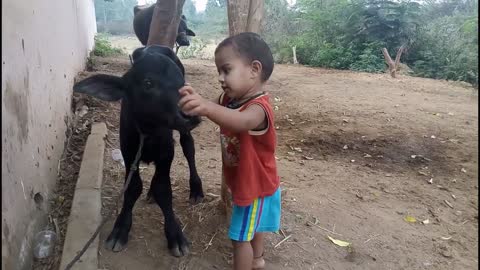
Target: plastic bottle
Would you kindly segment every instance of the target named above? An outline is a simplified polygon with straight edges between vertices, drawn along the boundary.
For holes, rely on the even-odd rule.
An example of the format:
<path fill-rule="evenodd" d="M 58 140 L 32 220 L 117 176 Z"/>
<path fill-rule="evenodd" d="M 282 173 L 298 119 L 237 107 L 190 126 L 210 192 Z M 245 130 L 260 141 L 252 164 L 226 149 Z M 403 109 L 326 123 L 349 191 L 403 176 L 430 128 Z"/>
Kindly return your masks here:
<path fill-rule="evenodd" d="M 33 253 L 35 258 L 40 259 L 48 257 L 52 255 L 54 250 L 56 239 L 57 241 L 57 236 L 55 232 L 51 230 L 45 230 L 36 234 L 34 241 L 34 248 Z"/>

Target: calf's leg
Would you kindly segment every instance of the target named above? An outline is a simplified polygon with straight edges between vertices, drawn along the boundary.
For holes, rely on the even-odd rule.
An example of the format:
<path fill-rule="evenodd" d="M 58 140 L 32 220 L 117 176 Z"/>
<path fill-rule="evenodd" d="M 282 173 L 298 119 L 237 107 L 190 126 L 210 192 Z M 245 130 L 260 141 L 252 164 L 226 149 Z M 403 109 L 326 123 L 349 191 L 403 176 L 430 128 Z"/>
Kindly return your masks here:
<path fill-rule="evenodd" d="M 126 190 L 124 196 L 124 200 L 123 204 L 122 209 L 115 222 L 114 228 L 110 234 L 107 238 L 106 243 L 106 248 L 115 252 L 121 251 L 125 248 L 128 241 L 128 236 L 131 228 L 132 222 L 132 211 L 135 203 L 141 194 L 142 190 L 142 182 L 138 170 L 133 173 L 132 178 L 129 185 Z M 129 174 L 131 165 L 134 161 L 125 159 L 125 163 L 126 169 L 125 182 Z"/>
<path fill-rule="evenodd" d="M 183 153 L 187 160 L 189 166 L 190 176 L 189 182 L 190 186 L 190 194 L 189 199 L 191 204 L 196 204 L 202 201 L 204 197 L 202 185 L 202 181 L 198 175 L 195 162 L 195 150 L 194 141 L 192 136 L 190 132 L 186 132 L 184 133 L 180 133 L 180 143 L 182 147 Z"/>
<path fill-rule="evenodd" d="M 180 257 L 189 253 L 189 245 L 188 241 L 183 234 L 182 230 L 174 214 L 172 203 L 172 191 L 170 177 L 170 170 L 173 159 L 174 151 L 173 140 L 171 144 L 166 149 L 162 149 L 161 157 L 155 160 L 156 169 L 152 181 L 151 188 L 152 194 L 155 200 L 160 207 L 164 215 L 165 221 L 164 229 L 168 244 L 168 247 L 172 255 L 176 257 Z"/>

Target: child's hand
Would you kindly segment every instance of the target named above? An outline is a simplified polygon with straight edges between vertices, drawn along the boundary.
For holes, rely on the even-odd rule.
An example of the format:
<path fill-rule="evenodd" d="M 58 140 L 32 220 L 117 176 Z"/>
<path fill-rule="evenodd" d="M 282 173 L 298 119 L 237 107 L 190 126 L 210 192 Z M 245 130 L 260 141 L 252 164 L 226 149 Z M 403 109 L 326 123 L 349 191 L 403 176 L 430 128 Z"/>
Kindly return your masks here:
<path fill-rule="evenodd" d="M 187 84 L 179 90 L 181 96 L 182 96 L 179 102 L 179 106 L 185 114 L 193 116 L 194 115 L 199 115 L 203 116 L 207 115 L 210 102 L 202 97 L 197 93 L 195 91 L 190 85 Z"/>

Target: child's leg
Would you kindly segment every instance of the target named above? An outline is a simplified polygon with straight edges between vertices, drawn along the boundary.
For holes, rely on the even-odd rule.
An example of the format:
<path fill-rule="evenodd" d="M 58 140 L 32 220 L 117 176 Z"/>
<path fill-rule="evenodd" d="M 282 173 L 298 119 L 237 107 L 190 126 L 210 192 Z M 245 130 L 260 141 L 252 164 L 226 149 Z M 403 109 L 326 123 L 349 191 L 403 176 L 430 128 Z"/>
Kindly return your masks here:
<path fill-rule="evenodd" d="M 251 243 L 246 241 L 242 242 L 236 241 L 232 241 L 233 245 L 234 254 L 233 258 L 234 270 L 251 270 L 252 268 L 253 255 L 253 251 Z"/>
<path fill-rule="evenodd" d="M 264 251 L 264 241 L 265 233 L 259 232 L 255 234 L 255 235 L 251 242 L 250 241 L 253 251 L 253 261 L 252 268 L 255 269 L 263 269 L 265 266 L 265 262 L 263 257 Z"/>

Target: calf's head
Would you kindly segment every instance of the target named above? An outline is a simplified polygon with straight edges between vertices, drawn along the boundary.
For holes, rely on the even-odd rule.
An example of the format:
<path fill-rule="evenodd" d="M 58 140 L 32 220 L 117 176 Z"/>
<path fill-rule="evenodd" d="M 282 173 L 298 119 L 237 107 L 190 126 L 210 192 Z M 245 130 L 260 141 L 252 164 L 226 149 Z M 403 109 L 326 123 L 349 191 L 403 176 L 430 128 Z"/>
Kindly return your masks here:
<path fill-rule="evenodd" d="M 191 36 L 195 36 L 195 34 L 192 30 L 188 28 L 187 23 L 186 17 L 183 15 L 182 14 L 178 29 L 178 31 L 176 39 L 176 43 L 180 46 L 188 46 L 190 45 L 190 41 L 189 37 Z"/>
<path fill-rule="evenodd" d="M 103 74 L 94 75 L 75 84 L 74 91 L 87 94 L 106 101 L 116 101 L 123 99 L 122 106 L 127 106 L 126 110 L 131 116 L 142 133 L 149 135 L 153 135 L 165 128 L 175 129 L 181 131 L 189 131 L 200 123 L 199 117 L 192 117 L 184 115 L 178 106 L 180 96 L 178 90 L 185 84 L 184 77 L 184 67 L 173 51 L 167 47 L 154 45 L 147 47 L 143 47 L 135 50 L 132 55 L 133 61 L 132 67 L 121 77 Z"/>

